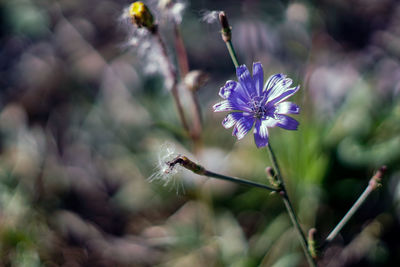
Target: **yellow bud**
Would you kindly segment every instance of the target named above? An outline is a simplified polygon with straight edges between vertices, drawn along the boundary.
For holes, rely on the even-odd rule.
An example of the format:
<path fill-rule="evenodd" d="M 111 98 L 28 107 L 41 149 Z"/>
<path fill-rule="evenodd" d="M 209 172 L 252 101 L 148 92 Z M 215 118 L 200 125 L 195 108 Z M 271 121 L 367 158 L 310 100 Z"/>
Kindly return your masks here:
<path fill-rule="evenodd" d="M 143 2 L 138 1 L 133 3 L 132 3 L 129 8 L 129 15 L 131 19 L 133 24 L 137 25 L 139 27 L 145 27 L 152 31 L 155 28 L 153 16 L 148 8 Z"/>

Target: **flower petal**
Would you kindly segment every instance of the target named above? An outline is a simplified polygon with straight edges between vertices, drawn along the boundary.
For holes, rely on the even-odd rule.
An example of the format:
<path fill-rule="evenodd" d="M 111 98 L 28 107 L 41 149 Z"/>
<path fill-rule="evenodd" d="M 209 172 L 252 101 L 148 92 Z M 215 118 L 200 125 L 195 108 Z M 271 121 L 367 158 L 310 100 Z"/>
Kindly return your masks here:
<path fill-rule="evenodd" d="M 267 85 L 267 92 L 266 90 L 268 101 L 272 100 L 282 95 L 285 91 L 289 89 L 290 85 L 292 84 L 292 80 L 290 78 L 286 78 L 286 76 L 282 74 L 278 75 L 274 75 L 276 76 L 269 79 L 269 85 Z"/>
<path fill-rule="evenodd" d="M 291 102 L 281 102 L 283 103 L 279 103 L 276 107 L 276 113 L 281 114 L 299 114 L 300 110 L 299 106 Z"/>
<path fill-rule="evenodd" d="M 236 101 L 232 100 L 225 100 L 218 103 L 217 103 L 213 106 L 214 112 L 234 111 L 244 111 L 248 112 L 249 111 L 249 107 L 237 103 Z"/>
<path fill-rule="evenodd" d="M 278 126 L 284 129 L 289 130 L 297 130 L 299 123 L 298 121 L 288 116 L 284 115 L 277 115 L 278 122 L 277 125 Z"/>
<path fill-rule="evenodd" d="M 244 110 L 250 111 L 250 108 L 249 108 L 247 103 L 249 102 L 243 88 L 242 87 L 237 81 L 228 80 L 225 85 L 222 87 L 220 89 L 219 95 L 223 98 L 229 100 L 239 106 Z"/>
<path fill-rule="evenodd" d="M 265 84 L 263 91 L 267 93 L 279 82 L 283 79 L 284 79 L 287 77 L 283 74 L 277 74 L 270 76 Z"/>
<path fill-rule="evenodd" d="M 230 80 L 228 80 L 223 87 L 220 88 L 219 94 L 223 99 L 227 99 L 234 90 L 234 88 L 238 86 L 238 83 L 234 81 Z"/>
<path fill-rule="evenodd" d="M 296 87 L 289 88 L 284 92 L 277 97 L 271 100 L 268 101 L 273 104 L 282 103 L 280 102 L 284 101 L 290 97 L 294 94 L 299 90 L 300 86 L 296 86 Z"/>
<path fill-rule="evenodd" d="M 260 148 L 268 145 L 268 128 L 266 125 L 266 120 L 257 120 L 255 124 L 254 134 L 254 138 L 257 148 Z"/>
<path fill-rule="evenodd" d="M 244 90 L 245 95 L 246 95 L 249 100 L 256 94 L 256 90 L 254 84 L 253 79 L 251 76 L 249 71 L 245 65 L 242 65 L 236 68 L 236 72 L 238 79 Z"/>
<path fill-rule="evenodd" d="M 234 113 L 229 113 L 224 119 L 222 122 L 223 127 L 227 129 L 232 127 L 233 126 L 242 118 L 243 118 L 243 113 L 239 112 L 232 112 Z"/>
<path fill-rule="evenodd" d="M 263 88 L 264 76 L 262 64 L 259 62 L 255 62 L 254 64 L 253 62 L 253 67 L 252 72 L 254 85 L 258 96 L 262 96 L 261 95 Z"/>
<path fill-rule="evenodd" d="M 232 80 L 228 80 L 224 86 L 220 88 L 220 90 L 219 94 L 222 98 L 227 99 L 231 97 L 241 98 L 242 100 L 247 102 L 246 99 L 247 95 L 243 95 L 244 90 L 241 87 L 240 83 L 237 82 Z"/>
<path fill-rule="evenodd" d="M 238 140 L 242 139 L 251 129 L 253 126 L 254 122 L 254 118 L 251 116 L 242 115 L 244 116 L 236 123 L 232 133 L 232 135 L 237 137 Z"/>

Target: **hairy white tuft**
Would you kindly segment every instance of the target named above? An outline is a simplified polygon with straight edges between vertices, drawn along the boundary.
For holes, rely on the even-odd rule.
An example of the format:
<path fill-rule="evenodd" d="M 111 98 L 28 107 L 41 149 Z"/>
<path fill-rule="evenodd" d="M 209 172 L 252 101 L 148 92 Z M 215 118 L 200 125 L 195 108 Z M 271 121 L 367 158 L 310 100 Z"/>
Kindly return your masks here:
<path fill-rule="evenodd" d="M 201 21 L 211 24 L 216 22 L 217 20 L 218 22 L 218 16 L 221 11 L 215 10 L 204 10 L 200 12 L 201 16 Z"/>
<path fill-rule="evenodd" d="M 171 143 L 164 143 L 161 147 L 158 156 L 158 160 L 156 170 L 148 179 L 149 182 L 161 182 L 165 186 L 172 185 L 172 188 L 176 188 L 176 193 L 179 193 L 180 191 L 184 191 L 183 184 L 182 180 L 177 178 L 176 174 L 183 168 L 178 164 L 169 164 L 171 161 L 179 156 L 176 152 L 175 146 Z"/>

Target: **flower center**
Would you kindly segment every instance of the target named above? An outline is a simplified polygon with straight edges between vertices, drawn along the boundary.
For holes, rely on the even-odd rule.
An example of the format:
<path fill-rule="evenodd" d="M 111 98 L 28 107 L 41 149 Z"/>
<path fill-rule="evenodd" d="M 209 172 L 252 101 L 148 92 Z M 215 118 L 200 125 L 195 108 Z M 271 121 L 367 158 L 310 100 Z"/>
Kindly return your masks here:
<path fill-rule="evenodd" d="M 252 99 L 249 103 L 250 109 L 251 107 L 253 117 L 259 119 L 264 119 L 267 117 L 273 117 L 274 115 L 275 110 L 274 106 L 268 105 L 268 103 L 265 103 L 264 98 L 265 97 L 262 98 L 258 96 L 256 96 L 252 98 Z"/>

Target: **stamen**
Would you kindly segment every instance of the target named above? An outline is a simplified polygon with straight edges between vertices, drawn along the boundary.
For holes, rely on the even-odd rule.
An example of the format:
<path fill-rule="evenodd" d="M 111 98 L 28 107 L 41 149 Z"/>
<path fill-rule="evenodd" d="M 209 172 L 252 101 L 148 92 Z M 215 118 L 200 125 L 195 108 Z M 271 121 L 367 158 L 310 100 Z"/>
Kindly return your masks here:
<path fill-rule="evenodd" d="M 259 96 L 254 96 L 249 103 L 248 103 L 251 108 L 253 114 L 252 114 L 254 118 L 256 118 L 261 119 L 265 114 L 265 108 L 263 105 L 263 99 L 261 99 L 261 101 Z"/>

